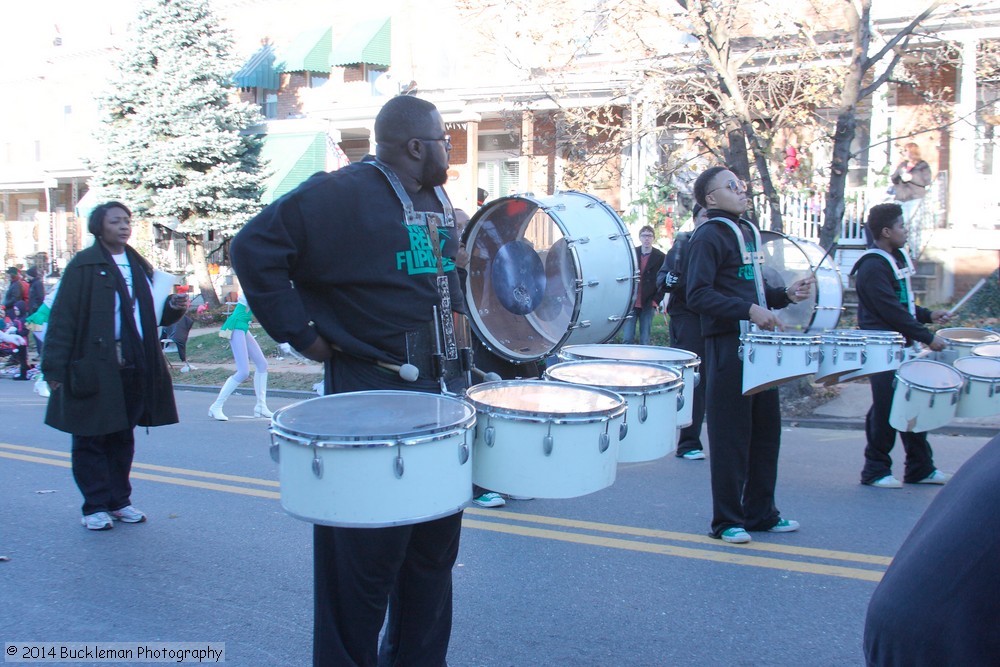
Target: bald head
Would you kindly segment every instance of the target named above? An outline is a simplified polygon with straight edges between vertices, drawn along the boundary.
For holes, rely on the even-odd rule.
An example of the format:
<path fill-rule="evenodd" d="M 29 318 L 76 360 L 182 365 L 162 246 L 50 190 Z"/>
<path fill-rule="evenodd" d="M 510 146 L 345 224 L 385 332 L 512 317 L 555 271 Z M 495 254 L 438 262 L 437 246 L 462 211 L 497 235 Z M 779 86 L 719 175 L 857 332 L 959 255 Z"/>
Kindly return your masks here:
<path fill-rule="evenodd" d="M 376 142 L 379 146 L 399 146 L 412 138 L 433 136 L 437 129 L 438 110 L 432 103 L 412 96 L 397 96 L 387 101 L 376 117 L 374 129 Z"/>

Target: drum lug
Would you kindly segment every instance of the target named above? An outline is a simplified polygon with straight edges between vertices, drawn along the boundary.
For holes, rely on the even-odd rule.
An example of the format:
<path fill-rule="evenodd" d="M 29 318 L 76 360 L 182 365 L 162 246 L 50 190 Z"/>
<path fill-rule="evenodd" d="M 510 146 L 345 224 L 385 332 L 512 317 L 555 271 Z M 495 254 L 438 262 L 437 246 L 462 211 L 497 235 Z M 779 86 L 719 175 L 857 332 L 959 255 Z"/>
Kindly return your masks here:
<path fill-rule="evenodd" d="M 572 245 L 576 243 L 582 244 L 586 244 L 590 242 L 590 237 L 583 237 L 575 238 L 565 237 L 565 241 L 566 241 L 568 245 Z"/>
<path fill-rule="evenodd" d="M 700 372 L 695 372 L 693 373 L 694 379 L 694 387 L 698 387 L 700 384 Z"/>
<path fill-rule="evenodd" d="M 322 459 L 319 458 L 315 447 L 313 451 L 314 457 L 312 463 L 312 469 L 314 476 L 318 479 L 322 479 L 324 471 Z"/>
<path fill-rule="evenodd" d="M 459 447 L 458 455 L 460 465 L 464 465 L 469 459 L 470 455 L 470 449 L 469 445 L 467 441 L 468 437 L 468 432 L 467 430 L 464 436 L 462 444 Z"/>
<path fill-rule="evenodd" d="M 588 328 L 592 325 L 590 320 L 583 320 L 578 323 L 569 325 L 567 329 L 571 330 L 583 328 Z"/>
<path fill-rule="evenodd" d="M 617 278 L 616 277 L 616 282 L 622 283 L 623 282 L 627 282 L 633 280 L 634 276 L 621 276 Z"/>
<path fill-rule="evenodd" d="M 776 362 L 778 366 L 780 366 L 782 362 L 783 353 L 783 349 L 780 343 L 776 352 Z"/>
<path fill-rule="evenodd" d="M 397 451 L 397 455 L 394 461 L 394 473 L 397 479 L 401 479 L 404 474 L 404 462 L 402 457 L 401 452 Z"/>
<path fill-rule="evenodd" d="M 604 433 L 600 434 L 599 439 L 599 451 L 602 453 L 606 452 L 610 446 L 610 439 L 608 433 Z"/>
<path fill-rule="evenodd" d="M 685 399 L 683 393 L 679 392 L 677 396 L 677 411 L 680 412 L 683 408 L 685 404 Z"/>
<path fill-rule="evenodd" d="M 645 423 L 648 417 L 648 407 L 645 403 L 639 407 L 639 423 Z"/>
<path fill-rule="evenodd" d="M 280 463 L 280 448 L 278 444 L 274 440 L 274 432 L 270 430 L 270 435 L 271 443 L 269 448 L 270 456 L 275 463 Z"/>
<path fill-rule="evenodd" d="M 554 440 L 552 434 L 548 434 L 543 437 L 543 452 L 545 456 L 551 456 L 553 450 L 554 444 Z"/>
<path fill-rule="evenodd" d="M 493 447 L 495 443 L 495 427 L 491 426 L 486 426 L 484 433 L 484 438 L 485 444 L 489 447 Z"/>
<path fill-rule="evenodd" d="M 626 318 L 625 317 L 619 316 L 609 316 L 608 319 L 609 322 L 617 322 L 622 320 Z"/>
<path fill-rule="evenodd" d="M 867 363 L 867 351 L 868 350 L 864 349 L 861 352 L 861 360 L 863 366 Z M 891 362 L 891 357 L 890 360 Z"/>
<path fill-rule="evenodd" d="M 624 440 L 627 435 L 628 431 L 628 425 L 625 421 L 620 425 L 619 432 L 619 441 Z"/>

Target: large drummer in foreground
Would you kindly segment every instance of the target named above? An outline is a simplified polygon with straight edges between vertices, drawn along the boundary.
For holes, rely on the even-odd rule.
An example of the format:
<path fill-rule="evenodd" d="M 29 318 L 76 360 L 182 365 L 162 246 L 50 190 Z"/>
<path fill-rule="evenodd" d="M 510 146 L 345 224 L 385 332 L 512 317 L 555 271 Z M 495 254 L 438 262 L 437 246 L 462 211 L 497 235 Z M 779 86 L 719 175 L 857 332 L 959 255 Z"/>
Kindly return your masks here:
<path fill-rule="evenodd" d="M 781 518 L 774 500 L 780 439 L 781 419 L 777 388 L 746 396 L 742 394 L 743 361 L 739 358 L 740 332 L 751 322 L 764 332 L 781 328 L 777 316 L 768 308 L 781 308 L 809 297 L 813 278 L 800 279 L 786 288 L 766 286 L 756 252 L 759 235 L 751 223 L 741 217 L 748 205 L 747 186 L 725 167 L 712 167 L 701 174 L 693 185 L 697 203 L 707 209 L 707 220 L 692 236 L 689 246 L 686 296 L 688 307 L 700 315 L 702 333 L 705 338 L 706 420 L 709 440 L 713 511 L 711 536 L 734 544 L 751 542 L 749 531 L 791 532 L 799 528 L 798 522 Z"/>
<path fill-rule="evenodd" d="M 350 165 L 334 172 L 317 174 L 253 218 L 232 242 L 232 259 L 250 305 L 273 339 L 288 341 L 307 357 L 326 363 L 326 393 L 381 389 L 439 392 L 440 388 L 430 371 L 435 309 L 464 309 L 453 264 L 458 245 L 452 208 L 440 186 L 446 182 L 451 143 L 440 114 L 431 103 L 412 97 L 395 97 L 386 103 L 375 120 L 376 160 Z M 435 520 L 390 528 L 343 528 L 314 526 L 314 666 L 375 665 L 380 652 L 379 664 L 445 666 L 452 621 L 452 568 L 457 558 L 462 512 Z M 422 371 L 416 381 L 406 381 L 386 367 L 411 363 Z M 451 392 L 464 390 L 460 373 L 445 370 Z M 381 649 L 376 645 L 388 603 L 389 619 Z"/>
<path fill-rule="evenodd" d="M 906 337 L 908 346 L 917 340 L 936 352 L 945 349 L 946 341 L 933 333 L 923 325 L 930 322 L 941 323 L 949 321 L 950 315 L 944 310 L 932 311 L 915 305 L 909 281 L 912 265 L 904 249 L 907 237 L 902 208 L 897 203 L 874 205 L 869 212 L 867 227 L 874 247 L 863 254 L 852 270 L 856 277 L 859 328 L 867 330 L 892 330 Z M 893 394 L 894 370 L 872 374 L 869 378 L 873 403 L 866 416 L 866 435 L 865 462 L 860 482 L 879 488 L 901 488 L 901 482 L 892 475 L 890 452 L 894 445 L 896 432 L 889 422 Z M 900 432 L 905 452 L 905 468 L 903 481 L 910 483 L 945 484 L 952 475 L 936 470 L 926 433 Z"/>

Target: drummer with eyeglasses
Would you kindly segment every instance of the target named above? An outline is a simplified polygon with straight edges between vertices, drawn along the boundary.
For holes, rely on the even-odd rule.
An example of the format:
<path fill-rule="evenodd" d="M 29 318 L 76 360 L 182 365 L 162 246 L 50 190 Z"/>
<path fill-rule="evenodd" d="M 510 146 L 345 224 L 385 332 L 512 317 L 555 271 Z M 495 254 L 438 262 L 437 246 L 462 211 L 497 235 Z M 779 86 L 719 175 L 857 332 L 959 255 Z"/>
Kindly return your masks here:
<path fill-rule="evenodd" d="M 867 228 L 872 246 L 857 262 L 851 272 L 856 278 L 855 286 L 858 298 L 858 325 L 860 329 L 898 332 L 906 338 L 908 347 L 915 341 L 925 344 L 933 351 L 945 350 L 947 341 L 929 330 L 924 324 L 949 322 L 950 316 L 946 310 L 931 311 L 915 305 L 909 283 L 910 261 L 904 250 L 907 236 L 902 207 L 894 202 L 873 206 L 868 213 Z M 873 403 L 866 415 L 865 428 L 866 435 L 865 462 L 861 475 L 861 482 L 876 488 L 890 489 L 902 487 L 902 483 L 892 473 L 891 451 L 895 444 L 896 430 L 889 424 L 895 371 L 890 370 L 868 376 Z M 935 468 L 931 446 L 926 433 L 899 432 L 905 451 L 904 483 L 945 484 L 952 476 Z"/>
<path fill-rule="evenodd" d="M 689 308 L 700 315 L 701 332 L 705 339 L 703 379 L 706 383 L 706 420 L 709 442 L 713 513 L 710 536 L 736 545 L 751 542 L 749 531 L 790 532 L 798 530 L 799 522 L 782 518 L 774 499 L 780 443 L 781 419 L 778 391 L 775 387 L 746 397 L 742 393 L 743 361 L 739 357 L 740 335 L 752 325 L 763 331 L 780 330 L 780 321 L 771 308 L 781 308 L 809 297 L 814 280 L 810 277 L 799 280 L 786 287 L 770 286 L 764 281 L 756 252 L 759 236 L 751 222 L 743 218 L 749 200 L 746 185 L 729 169 L 719 166 L 707 169 L 695 180 L 694 195 L 698 204 L 707 209 L 707 220 L 694 232 L 689 243 L 686 300 Z"/>
<path fill-rule="evenodd" d="M 287 341 L 308 358 L 326 363 L 325 390 L 328 395 L 367 390 L 395 390 L 463 393 L 466 375 L 456 372 L 450 356 L 439 360 L 434 336 L 465 306 L 454 269 L 458 243 L 452 207 L 441 186 L 446 183 L 451 144 L 441 116 L 433 104 L 409 95 L 388 100 L 375 119 L 376 157 L 331 172 L 316 174 L 253 218 L 232 241 L 232 260 L 250 306 L 271 338 Z M 437 519 L 391 527 L 348 527 L 314 526 L 314 666 L 331 667 L 386 665 L 444 667 L 452 627 L 452 570 L 458 553 L 462 511 Z M 385 633 L 380 647 L 378 638 L 385 620 Z"/>

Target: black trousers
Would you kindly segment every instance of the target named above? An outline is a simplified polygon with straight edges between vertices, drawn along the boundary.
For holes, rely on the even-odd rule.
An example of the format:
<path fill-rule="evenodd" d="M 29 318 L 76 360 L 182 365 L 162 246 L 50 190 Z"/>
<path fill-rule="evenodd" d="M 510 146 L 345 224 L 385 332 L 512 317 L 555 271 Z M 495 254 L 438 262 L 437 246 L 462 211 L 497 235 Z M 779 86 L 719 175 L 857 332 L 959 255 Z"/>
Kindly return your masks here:
<path fill-rule="evenodd" d="M 436 520 L 404 526 L 381 528 L 344 528 L 315 525 L 314 530 L 314 667 L 444 667 L 452 626 L 452 570 L 458 554 L 462 516 L 461 512 Z M 333 393 L 371 389 L 399 389 L 437 393 L 437 385 L 423 379 L 411 384 L 373 365 L 339 355 L 327 365 L 326 390 Z M 384 621 L 387 627 L 380 649 L 377 640 Z"/>
<path fill-rule="evenodd" d="M 701 374 L 701 380 L 694 390 L 693 399 L 693 420 L 691 425 L 681 429 L 676 454 L 679 457 L 688 452 L 704 449 L 700 438 L 705 412 L 705 392 L 706 380 L 704 363 L 705 351 L 705 341 L 701 331 L 699 315 L 691 314 L 670 315 L 670 327 L 671 346 L 697 354 L 702 361 Z"/>
<path fill-rule="evenodd" d="M 84 498 L 82 509 L 84 515 L 105 511 L 114 511 L 130 505 L 131 486 L 129 477 L 134 454 L 134 430 L 130 428 L 119 432 L 96 436 L 72 435 L 71 463 L 74 479 Z"/>
<path fill-rule="evenodd" d="M 737 333 L 705 338 L 705 371 L 701 378 L 706 381 L 706 418 L 710 448 L 710 463 L 713 504 L 712 535 L 718 537 L 727 528 L 739 526 L 749 530 L 766 530 L 778 523 L 780 516 L 774 500 L 780 444 L 780 408 L 778 390 L 772 389 L 749 396 L 742 396 L 743 363 L 738 357 L 739 338 Z"/>
<path fill-rule="evenodd" d="M 886 371 L 869 376 L 872 398 L 872 405 L 866 416 L 865 426 L 867 442 L 865 450 L 865 463 L 861 475 L 861 482 L 867 484 L 891 474 L 892 461 L 890 455 L 895 443 L 896 431 L 889 423 L 889 416 L 894 392 L 893 387 L 895 371 Z M 899 432 L 905 452 L 904 482 L 914 483 L 926 478 L 935 471 L 932 450 L 925 433 L 907 432 Z"/>

